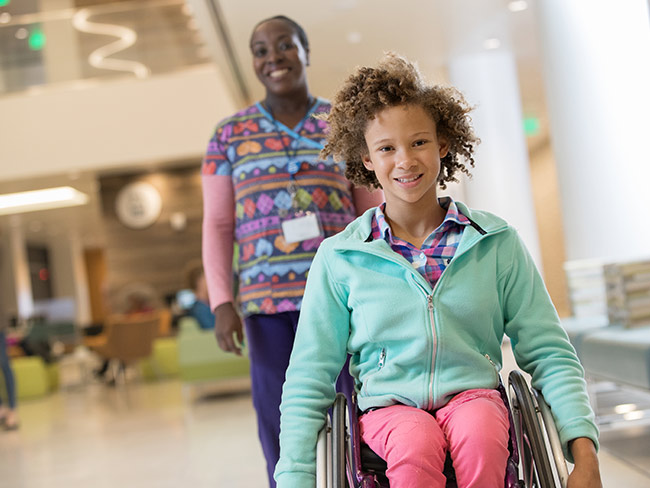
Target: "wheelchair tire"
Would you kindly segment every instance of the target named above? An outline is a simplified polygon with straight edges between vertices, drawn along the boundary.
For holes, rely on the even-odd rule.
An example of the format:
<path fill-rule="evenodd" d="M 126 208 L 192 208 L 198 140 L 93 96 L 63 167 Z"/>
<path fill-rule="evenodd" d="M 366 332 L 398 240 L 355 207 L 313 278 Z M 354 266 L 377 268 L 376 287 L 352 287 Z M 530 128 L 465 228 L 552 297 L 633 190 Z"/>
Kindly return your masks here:
<path fill-rule="evenodd" d="M 338 393 L 335 400 L 332 410 L 332 488 L 347 488 L 346 461 L 346 439 L 347 435 L 346 422 L 347 399 L 343 393 Z"/>
<path fill-rule="evenodd" d="M 539 410 L 536 404 L 530 389 L 524 377 L 520 371 L 514 370 L 509 374 L 509 385 L 512 392 L 510 404 L 512 408 L 514 421 L 521 424 L 521 431 L 518 437 L 519 450 L 526 488 L 556 488 L 551 462 L 546 448 L 543 430 L 538 415 Z"/>
<path fill-rule="evenodd" d="M 563 488 L 567 487 L 569 473 L 567 467 L 566 459 L 562 450 L 562 446 L 553 416 L 550 409 L 543 396 L 539 391 L 534 389 L 533 393 L 538 404 L 543 421 L 549 443 L 550 449 L 559 481 L 559 486 Z"/>

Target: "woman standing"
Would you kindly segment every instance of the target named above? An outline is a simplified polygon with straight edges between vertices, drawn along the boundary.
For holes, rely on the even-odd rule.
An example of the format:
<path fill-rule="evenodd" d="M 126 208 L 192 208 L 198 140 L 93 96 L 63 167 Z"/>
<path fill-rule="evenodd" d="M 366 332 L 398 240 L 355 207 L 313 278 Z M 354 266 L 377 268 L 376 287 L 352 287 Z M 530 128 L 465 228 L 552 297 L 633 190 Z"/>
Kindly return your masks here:
<path fill-rule="evenodd" d="M 305 70 L 309 63 L 309 42 L 302 27 L 287 17 L 277 16 L 257 23 L 250 40 L 254 71 L 266 90 L 265 99 L 219 122 L 207 150 L 202 167 L 204 208 L 203 235 L 203 257 L 211 304 L 216 316 L 215 332 L 218 343 L 223 350 L 241 354 L 243 339 L 242 315 L 244 320 L 251 367 L 253 402 L 257 413 L 259 434 L 267 464 L 270 485 L 275 486 L 272 476 L 279 454 L 279 410 L 282 386 L 292 347 L 307 274 L 317 247 L 323 239 L 340 231 L 360 213 L 383 200 L 380 194 L 370 194 L 364 189 L 353 189 L 345 177 L 343 165 L 319 158 L 327 127 L 324 121 L 315 116 L 329 112 L 329 102 L 310 94 Z M 233 292 L 232 267 L 233 245 L 238 244 L 238 302 L 236 306 Z"/>

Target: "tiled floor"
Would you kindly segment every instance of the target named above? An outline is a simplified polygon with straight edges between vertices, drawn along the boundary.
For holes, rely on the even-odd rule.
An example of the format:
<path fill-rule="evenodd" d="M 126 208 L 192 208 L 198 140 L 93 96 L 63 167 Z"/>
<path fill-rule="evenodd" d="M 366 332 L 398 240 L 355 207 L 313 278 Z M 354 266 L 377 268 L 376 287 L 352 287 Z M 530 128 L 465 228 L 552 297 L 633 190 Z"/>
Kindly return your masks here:
<path fill-rule="evenodd" d="M 24 402 L 20 405 L 21 429 L 15 432 L 0 433 L 0 487 L 5 488 L 154 488 L 205 487 L 244 488 L 265 486 L 265 469 L 257 441 L 250 395 L 246 393 L 224 396 L 200 397 L 192 401 L 185 396 L 178 380 L 157 383 L 132 383 L 125 387 L 111 388 L 95 383 L 79 389 L 67 389 L 42 399 Z M 650 486 L 650 465 L 650 433 L 647 428 L 630 432 L 622 430 L 605 432 L 608 439 L 600 457 L 605 487 L 644 488 Z"/>

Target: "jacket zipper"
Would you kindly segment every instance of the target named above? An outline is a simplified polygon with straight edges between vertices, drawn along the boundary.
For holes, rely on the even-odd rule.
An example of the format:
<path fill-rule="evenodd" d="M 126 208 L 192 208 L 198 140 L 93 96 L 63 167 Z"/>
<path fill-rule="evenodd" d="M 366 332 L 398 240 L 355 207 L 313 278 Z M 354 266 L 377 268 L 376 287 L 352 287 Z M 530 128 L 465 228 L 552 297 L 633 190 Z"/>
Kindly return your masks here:
<path fill-rule="evenodd" d="M 434 313 L 433 297 L 433 293 L 427 296 L 427 307 L 429 312 L 430 320 L 432 331 L 432 352 L 431 371 L 429 385 L 429 400 L 427 410 L 431 410 L 433 407 L 433 388 L 434 376 L 435 364 L 437 345 L 437 336 L 435 328 Z"/>

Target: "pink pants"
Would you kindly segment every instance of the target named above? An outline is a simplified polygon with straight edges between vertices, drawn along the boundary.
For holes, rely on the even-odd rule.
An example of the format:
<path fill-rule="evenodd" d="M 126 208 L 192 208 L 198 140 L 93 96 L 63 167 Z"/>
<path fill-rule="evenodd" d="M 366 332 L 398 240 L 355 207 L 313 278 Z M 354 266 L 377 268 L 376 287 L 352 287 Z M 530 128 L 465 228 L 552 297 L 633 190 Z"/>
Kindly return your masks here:
<path fill-rule="evenodd" d="M 360 421 L 361 438 L 370 448 L 387 462 L 387 475 L 391 488 L 444 488 L 446 483 L 443 471 L 447 450 L 451 455 L 459 488 L 502 488 L 504 483 L 508 452 L 509 423 L 507 410 L 498 390 L 476 389 L 459 393 L 445 406 L 433 412 L 402 405 L 396 405 L 371 411 L 361 416 Z"/>

